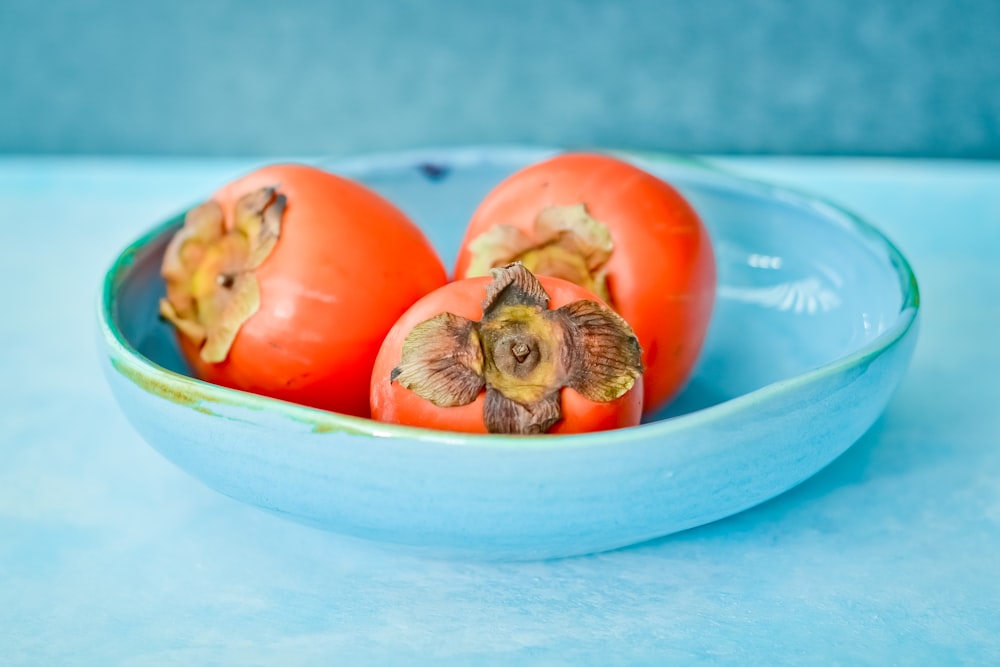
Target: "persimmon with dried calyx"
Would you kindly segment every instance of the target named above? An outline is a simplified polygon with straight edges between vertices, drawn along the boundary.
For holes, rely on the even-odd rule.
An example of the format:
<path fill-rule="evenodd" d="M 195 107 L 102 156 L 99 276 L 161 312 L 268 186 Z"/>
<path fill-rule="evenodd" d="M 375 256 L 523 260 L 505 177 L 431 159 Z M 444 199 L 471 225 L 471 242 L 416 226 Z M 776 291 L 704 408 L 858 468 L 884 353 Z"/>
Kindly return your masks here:
<path fill-rule="evenodd" d="M 702 348 L 714 302 L 716 278 L 714 256 L 710 236 L 692 205 L 670 184 L 630 163 L 608 155 L 588 153 L 567 153 L 530 165 L 507 178 L 486 195 L 470 219 L 456 262 L 455 278 L 487 275 L 491 268 L 519 260 L 536 274 L 556 276 L 580 284 L 605 299 L 633 328 L 644 350 L 646 412 L 656 411 L 676 395 L 688 379 Z"/>
<path fill-rule="evenodd" d="M 307 165 L 280 164 L 261 168 L 221 188 L 208 201 L 190 210 L 166 249 L 161 266 L 167 293 L 160 303 L 160 314 L 175 326 L 182 352 L 197 377 L 220 385 L 352 415 L 369 416 L 368 397 L 371 372 L 381 342 L 398 317 L 418 299 L 446 282 L 446 270 L 421 230 L 394 204 L 356 182 Z"/>
<path fill-rule="evenodd" d="M 453 282 L 420 299 L 391 329 L 378 355 L 372 377 L 371 400 L 372 417 L 382 421 L 452 431 L 513 434 L 576 433 L 638 425 L 642 414 L 641 347 L 628 323 L 581 286 L 549 276 L 536 277 L 521 264 L 491 269 L 491 278 L 474 278 Z"/>

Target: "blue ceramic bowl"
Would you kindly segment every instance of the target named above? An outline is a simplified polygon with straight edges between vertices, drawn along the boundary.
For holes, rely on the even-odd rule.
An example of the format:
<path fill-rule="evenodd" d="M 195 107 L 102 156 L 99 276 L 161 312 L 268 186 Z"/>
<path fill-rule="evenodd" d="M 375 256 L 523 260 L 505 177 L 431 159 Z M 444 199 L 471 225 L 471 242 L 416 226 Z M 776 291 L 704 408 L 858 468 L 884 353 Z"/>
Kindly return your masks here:
<path fill-rule="evenodd" d="M 879 416 L 904 373 L 916 339 L 917 286 L 906 260 L 882 235 L 857 218 L 825 202 L 730 175 L 695 161 L 654 155 L 619 154 L 678 186 L 700 212 L 716 244 L 719 282 L 717 305 L 699 367 L 684 393 L 661 414 L 638 427 L 597 434 L 531 437 L 471 436 L 390 425 L 329 413 L 207 384 L 187 375 L 168 326 L 157 319 L 157 301 L 164 288 L 157 272 L 162 251 L 182 217 L 165 222 L 125 249 L 106 275 L 99 315 L 104 365 L 113 393 L 138 432 L 169 460 L 225 495 L 321 528 L 445 556 L 509 559 L 560 557 L 620 547 L 720 519 L 771 498 L 813 475 L 853 444 Z M 424 228 L 448 264 L 454 257 L 467 219 L 482 196 L 508 174 L 554 151 L 486 148 L 381 155 L 323 165 L 375 188 L 402 207 Z"/>

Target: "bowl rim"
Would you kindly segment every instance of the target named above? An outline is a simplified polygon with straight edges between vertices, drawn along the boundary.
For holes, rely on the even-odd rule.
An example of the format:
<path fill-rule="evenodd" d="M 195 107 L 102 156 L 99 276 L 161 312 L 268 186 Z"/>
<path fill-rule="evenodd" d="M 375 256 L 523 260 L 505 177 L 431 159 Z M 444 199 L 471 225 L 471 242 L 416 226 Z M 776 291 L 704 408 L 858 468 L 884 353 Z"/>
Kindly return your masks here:
<path fill-rule="evenodd" d="M 115 320 L 117 298 L 138 255 L 151 243 L 182 222 L 186 209 L 149 229 L 126 246 L 111 262 L 103 277 L 97 305 L 100 333 L 114 369 L 141 389 L 176 403 L 188 404 L 207 414 L 226 416 L 208 406 L 276 412 L 319 433 L 339 432 L 375 438 L 404 438 L 428 443 L 493 448 L 541 449 L 583 447 L 611 447 L 636 440 L 662 439 L 738 413 L 855 367 L 864 366 L 899 342 L 915 324 L 920 304 L 919 286 L 909 261 L 887 236 L 860 216 L 820 196 L 740 175 L 698 156 L 607 148 L 588 149 L 634 161 L 675 165 L 690 168 L 707 178 L 721 179 L 755 195 L 778 199 L 816 212 L 885 252 L 897 278 L 902 297 L 897 319 L 879 335 L 850 353 L 807 371 L 698 410 L 621 429 L 582 434 L 513 436 L 496 434 L 467 434 L 385 423 L 370 419 L 337 413 L 216 385 L 165 368 L 140 353 L 125 337 Z M 433 148 L 383 152 L 314 161 L 316 165 L 355 174 L 368 170 L 408 167 L 438 159 L 454 164 L 537 159 L 558 152 L 583 149 L 510 146 L 480 146 L 456 148 Z"/>

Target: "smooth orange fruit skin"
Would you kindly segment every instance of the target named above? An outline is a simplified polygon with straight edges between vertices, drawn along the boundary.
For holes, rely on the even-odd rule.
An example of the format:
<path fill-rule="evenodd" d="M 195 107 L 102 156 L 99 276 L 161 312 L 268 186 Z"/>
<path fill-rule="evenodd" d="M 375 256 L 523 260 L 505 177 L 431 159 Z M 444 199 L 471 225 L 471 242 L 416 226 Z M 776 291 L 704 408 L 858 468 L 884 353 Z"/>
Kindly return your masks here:
<path fill-rule="evenodd" d="M 643 349 L 646 414 L 663 407 L 684 387 L 699 356 L 710 321 L 716 290 L 716 265 L 711 239 L 697 212 L 677 190 L 664 181 L 623 160 L 604 155 L 585 153 L 566 153 L 530 166 L 505 179 L 484 198 L 470 220 L 456 261 L 455 277 L 464 277 L 471 261 L 470 242 L 495 224 L 513 225 L 530 236 L 539 211 L 548 206 L 568 206 L 584 202 L 590 215 L 608 227 L 615 247 L 606 266 L 611 305 L 633 328 Z"/>
<path fill-rule="evenodd" d="M 180 335 L 182 352 L 198 377 L 213 383 L 305 405 L 368 418 L 371 371 L 382 340 L 395 322 L 416 300 L 447 282 L 446 269 L 421 230 L 394 204 L 358 183 L 306 165 L 282 164 L 263 167 L 227 185 L 213 195 L 225 211 L 227 223 L 231 220 L 235 203 L 243 194 L 272 185 L 288 198 L 280 236 L 273 251 L 256 272 L 261 291 L 260 308 L 241 328 L 225 361 L 214 365 L 202 362 L 194 345 Z"/>
<path fill-rule="evenodd" d="M 469 405 L 454 407 L 439 407 L 396 383 L 390 382 L 390 372 L 400 362 L 403 342 L 414 326 L 443 312 L 450 312 L 474 321 L 482 318 L 482 302 L 490 277 L 476 277 L 452 282 L 423 297 L 408 310 L 390 330 L 378 354 L 371 380 L 371 415 L 378 421 L 440 430 L 487 434 L 483 419 L 485 392 Z M 637 381 L 632 389 L 617 399 L 604 403 L 591 401 L 568 387 L 561 390 L 563 418 L 549 430 L 548 434 L 567 434 L 609 430 L 638 425 L 642 416 L 643 396 L 642 382 Z M 598 298 L 583 288 L 563 280 L 546 276 L 537 276 L 550 298 L 549 308 L 554 309 L 581 299 L 601 302 Z"/>

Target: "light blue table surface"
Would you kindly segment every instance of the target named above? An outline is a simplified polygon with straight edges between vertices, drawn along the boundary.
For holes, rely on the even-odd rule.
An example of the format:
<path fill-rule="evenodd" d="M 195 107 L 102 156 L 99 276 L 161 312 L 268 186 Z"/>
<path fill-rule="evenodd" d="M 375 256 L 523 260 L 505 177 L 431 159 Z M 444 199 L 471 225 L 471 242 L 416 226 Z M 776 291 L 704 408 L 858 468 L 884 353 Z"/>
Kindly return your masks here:
<path fill-rule="evenodd" d="M 253 165 L 250 161 L 2 157 L 0 163 L 0 661 L 4 665 L 414 664 L 996 664 L 1000 659 L 1000 332 L 1000 163 L 786 158 L 714 160 L 737 171 L 823 195 L 865 216 L 888 234 L 912 262 L 922 289 L 922 327 L 912 366 L 882 419 L 854 447 L 815 477 L 770 502 L 726 520 L 621 551 L 560 561 L 505 564 L 426 560 L 297 525 L 216 494 L 169 464 L 138 438 L 112 400 L 97 363 L 93 316 L 100 277 L 115 254 L 138 234 Z"/>

